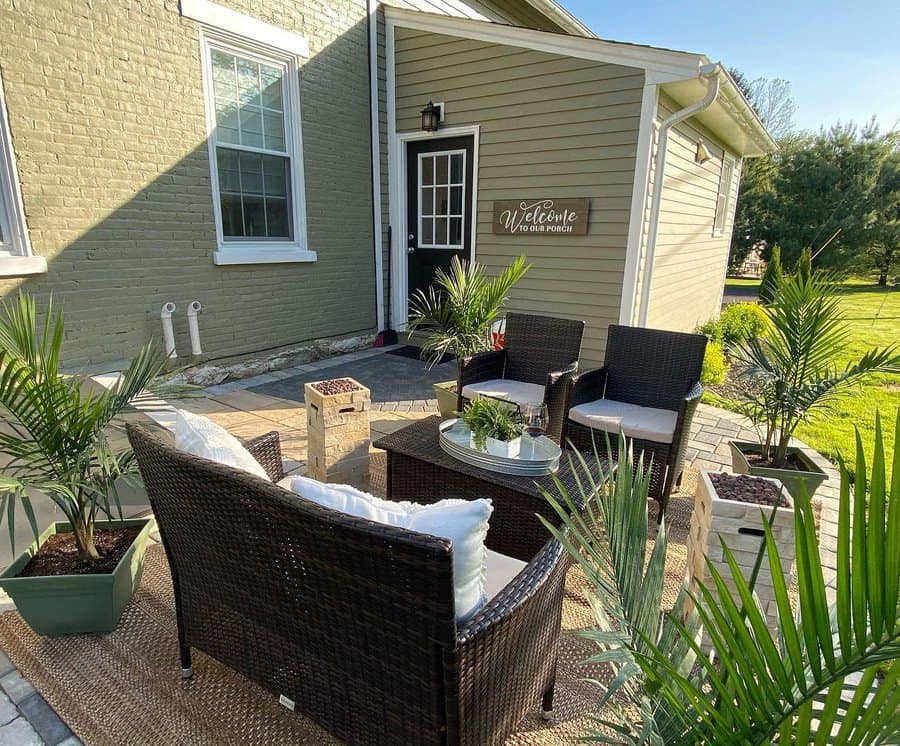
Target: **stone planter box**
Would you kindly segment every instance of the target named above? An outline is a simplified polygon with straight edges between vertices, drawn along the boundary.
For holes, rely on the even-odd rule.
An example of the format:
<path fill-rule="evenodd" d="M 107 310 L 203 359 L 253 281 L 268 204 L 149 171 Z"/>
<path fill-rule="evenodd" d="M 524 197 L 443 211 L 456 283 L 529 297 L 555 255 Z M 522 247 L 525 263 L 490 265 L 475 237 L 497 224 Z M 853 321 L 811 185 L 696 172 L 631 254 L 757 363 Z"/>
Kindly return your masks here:
<path fill-rule="evenodd" d="M 762 511 L 768 521 L 772 507 L 720 498 L 706 470 L 700 470 L 687 544 L 687 582 L 696 591 L 696 580 L 706 580 L 706 556 L 722 575 L 736 602 L 740 604 L 720 541 L 720 537 L 731 551 L 745 578 L 749 580 L 764 536 Z M 777 543 L 786 582 L 789 586 L 793 580 L 792 569 L 795 557 L 794 518 L 794 501 L 786 489 L 781 492 L 789 504 L 787 508 L 777 507 L 771 530 Z M 764 555 L 754 589 L 773 630 L 777 617 L 771 572 L 768 557 Z M 784 486 L 778 480 L 766 478 L 780 489 Z"/>
<path fill-rule="evenodd" d="M 519 456 L 521 444 L 521 437 L 508 441 L 499 440 L 492 437 L 487 437 L 485 443 L 485 448 L 488 453 L 495 456 L 512 459 Z"/>
<path fill-rule="evenodd" d="M 352 379 L 342 379 L 356 387 L 352 390 L 325 394 L 316 385 L 330 382 L 325 381 L 305 383 L 304 396 L 306 404 L 308 427 L 308 476 L 321 482 L 360 483 L 367 479 L 369 468 L 371 391 Z"/>
<path fill-rule="evenodd" d="M 747 454 L 760 454 L 760 444 L 737 441 L 729 441 L 732 458 L 732 467 L 735 473 L 766 477 L 781 481 L 793 498 L 798 499 L 802 497 L 802 490 L 804 484 L 807 496 L 811 498 L 820 485 L 828 478 L 826 473 L 815 464 L 800 448 L 793 446 L 788 447 L 787 453 L 796 457 L 806 468 L 805 470 L 783 469 L 751 465 L 747 458 Z"/>

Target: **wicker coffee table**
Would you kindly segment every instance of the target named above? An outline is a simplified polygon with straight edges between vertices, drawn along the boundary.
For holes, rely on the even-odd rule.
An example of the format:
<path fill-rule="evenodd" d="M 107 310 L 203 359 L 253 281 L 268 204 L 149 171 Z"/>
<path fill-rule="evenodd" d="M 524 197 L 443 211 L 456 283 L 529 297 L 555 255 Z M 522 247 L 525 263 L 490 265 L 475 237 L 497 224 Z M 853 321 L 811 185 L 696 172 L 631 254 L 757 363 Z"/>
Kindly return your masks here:
<path fill-rule="evenodd" d="M 511 476 L 486 470 L 457 460 L 442 449 L 439 443 L 439 416 L 434 416 L 414 423 L 374 442 L 374 446 L 387 451 L 386 490 L 388 499 L 429 503 L 448 498 L 491 498 L 494 508 L 490 524 L 501 529 L 496 533 L 502 545 L 493 545 L 489 537 L 488 546 L 495 551 L 525 560 L 534 556 L 549 539 L 548 531 L 538 519 L 536 513 L 559 525 L 559 517 L 540 490 L 545 489 L 552 495 L 560 494 L 553 477 L 558 479 L 583 509 L 578 485 L 571 463 L 582 469 L 573 452 L 565 448 L 556 474 L 539 477 Z M 595 480 L 599 482 L 608 470 L 606 462 L 590 456 L 586 460 Z"/>

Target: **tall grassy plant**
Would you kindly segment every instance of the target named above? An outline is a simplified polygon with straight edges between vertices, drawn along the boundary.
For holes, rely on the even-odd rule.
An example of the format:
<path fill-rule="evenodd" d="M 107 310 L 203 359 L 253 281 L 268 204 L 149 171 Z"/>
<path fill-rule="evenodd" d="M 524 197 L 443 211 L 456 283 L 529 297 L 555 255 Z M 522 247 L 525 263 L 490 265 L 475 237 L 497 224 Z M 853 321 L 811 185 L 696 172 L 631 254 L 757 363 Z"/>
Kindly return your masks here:
<path fill-rule="evenodd" d="M 502 310 L 511 289 L 529 269 L 525 256 L 520 256 L 496 277 L 489 277 L 484 266 L 476 262 L 463 262 L 455 255 L 447 272 L 439 268 L 435 273 L 433 284 L 426 290 L 418 289 L 411 298 L 408 328 L 412 335 L 422 338 L 422 351 L 430 368 L 436 364 L 448 353 L 456 356 L 459 375 L 464 358 L 491 349 L 490 326 Z"/>
<path fill-rule="evenodd" d="M 131 448 L 115 448 L 108 434 L 115 418 L 150 389 L 156 377 L 163 369 L 165 357 L 150 344 L 140 351 L 113 387 L 101 391 L 81 377 L 65 375 L 60 370 L 61 350 L 64 337 L 64 314 L 55 311 L 50 301 L 43 324 L 38 322 L 34 298 L 24 292 L 6 301 L 0 313 L 0 446 L 0 452 L 9 460 L 0 476 L 0 524 L 6 519 L 12 543 L 14 539 L 15 506 L 20 502 L 35 534 L 38 530 L 29 495 L 36 491 L 51 500 L 71 523 L 79 555 L 86 560 L 99 558 L 93 535 L 97 516 L 123 517 L 115 487 L 117 480 L 136 474 L 136 465 Z"/>
<path fill-rule="evenodd" d="M 881 422 L 877 420 L 874 458 L 869 471 L 858 432 L 854 476 L 842 462 L 837 545 L 837 580 L 834 600 L 828 599 L 811 501 L 805 496 L 798 500 L 794 511 L 799 604 L 794 612 L 773 534 L 762 510 L 765 535 L 760 548 L 772 569 L 778 623 L 774 633 L 731 552 L 725 547 L 728 572 L 722 574 L 708 561 L 709 580 L 692 593 L 683 587 L 674 609 L 661 618 L 661 596 L 657 588 L 664 570 L 667 536 L 663 522 L 649 559 L 644 551 L 646 490 L 634 475 L 630 456 L 622 462 L 613 487 L 600 488 L 597 508 L 584 519 L 559 508 L 564 530 L 547 525 L 580 564 L 591 584 L 597 629 L 582 634 L 594 640 L 601 651 L 590 660 L 611 662 L 616 676 L 606 688 L 587 741 L 623 744 L 895 744 L 900 733 L 900 602 L 900 449 L 893 450 L 893 482 L 887 486 Z M 706 654 L 697 643 L 697 621 L 702 623 L 713 650 Z M 571 497 L 558 487 L 550 504 L 573 508 Z M 595 491 L 595 485 L 583 478 L 580 490 L 582 500 Z M 697 617 L 686 616 L 684 602 L 690 597 Z M 900 443 L 900 415 L 897 411 L 895 443 Z M 733 600 L 728 585 L 736 587 L 740 602 Z"/>
<path fill-rule="evenodd" d="M 767 327 L 766 334 L 750 338 L 732 351 L 742 368 L 742 394 L 741 411 L 751 419 L 759 431 L 763 456 L 779 468 L 785 465 L 790 440 L 799 424 L 874 373 L 900 371 L 900 354 L 895 347 L 872 348 L 855 361 L 839 369 L 836 361 L 848 342 L 850 331 L 840 312 L 840 300 L 829 277 L 820 272 L 778 278 L 775 282 L 773 295 L 765 308 Z"/>

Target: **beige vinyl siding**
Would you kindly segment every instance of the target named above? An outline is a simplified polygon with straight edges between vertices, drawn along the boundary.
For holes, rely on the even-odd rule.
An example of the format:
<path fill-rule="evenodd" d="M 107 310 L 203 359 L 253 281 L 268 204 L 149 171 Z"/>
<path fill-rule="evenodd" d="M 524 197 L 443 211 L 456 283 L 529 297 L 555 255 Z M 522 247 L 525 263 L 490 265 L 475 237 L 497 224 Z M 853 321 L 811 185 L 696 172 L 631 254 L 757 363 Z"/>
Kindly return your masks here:
<path fill-rule="evenodd" d="M 669 136 L 647 322 L 650 327 L 688 331 L 719 313 L 740 177 L 740 158 L 734 158 L 734 168 L 723 234 L 714 236 L 713 227 L 724 150 L 722 144 L 690 119 L 675 126 Z M 680 107 L 671 99 L 662 94 L 659 103 L 658 120 L 663 120 Z M 704 165 L 694 162 L 698 139 L 703 140 L 712 157 Z"/>
<path fill-rule="evenodd" d="M 478 188 L 476 258 L 496 272 L 520 253 L 525 253 L 533 267 L 512 294 L 511 309 L 581 319 L 587 322 L 582 365 L 595 365 L 602 362 L 607 326 L 618 321 L 644 75 L 642 70 L 397 27 L 396 32 L 396 96 L 398 132 L 418 130 L 419 112 L 428 99 L 446 104 L 446 126 L 481 125 Z M 588 197 L 591 201 L 588 236 L 504 236 L 491 233 L 493 200 L 539 197 Z"/>
<path fill-rule="evenodd" d="M 68 314 L 64 364 L 71 368 L 107 368 L 130 356 L 148 339 L 161 339 L 160 308 L 165 301 L 176 302 L 176 343 L 185 363 L 190 350 L 185 312 L 192 299 L 204 304 L 199 324 L 205 354 L 212 359 L 247 354 L 318 339 L 372 332 L 375 325 L 370 149 L 367 20 L 364 4 L 351 0 L 215 0 L 222 5 L 309 38 L 310 58 L 303 60 L 300 89 L 309 247 L 319 253 L 315 263 L 214 266 L 212 256 L 216 243 L 201 70 L 199 24 L 180 16 L 177 2 L 45 0 L 25 3 L 0 3 L 0 60 L 23 197 L 34 253 L 47 258 L 48 272 L 41 276 L 0 281 L 0 298 L 22 287 L 36 294 L 42 308 L 51 293 Z"/>

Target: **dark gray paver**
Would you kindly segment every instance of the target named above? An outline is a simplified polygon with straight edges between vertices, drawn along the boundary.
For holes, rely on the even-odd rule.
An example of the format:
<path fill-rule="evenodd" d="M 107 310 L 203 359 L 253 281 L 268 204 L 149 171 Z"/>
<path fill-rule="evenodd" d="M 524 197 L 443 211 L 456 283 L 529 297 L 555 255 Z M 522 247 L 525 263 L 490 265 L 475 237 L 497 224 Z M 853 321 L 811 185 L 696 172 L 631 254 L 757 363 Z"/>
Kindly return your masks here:
<path fill-rule="evenodd" d="M 71 731 L 39 693 L 35 693 L 18 703 L 18 707 L 47 746 L 57 746 L 72 735 Z"/>
<path fill-rule="evenodd" d="M 297 375 L 252 386 L 246 389 L 255 393 L 303 402 L 303 387 L 305 383 L 330 378 L 351 377 L 370 389 L 373 409 L 389 409 L 393 411 L 426 411 L 434 406 L 433 384 L 454 379 L 456 375 L 456 363 L 450 362 L 434 367 L 429 372 L 422 361 L 391 354 L 378 354 L 339 364 L 302 372 Z"/>

